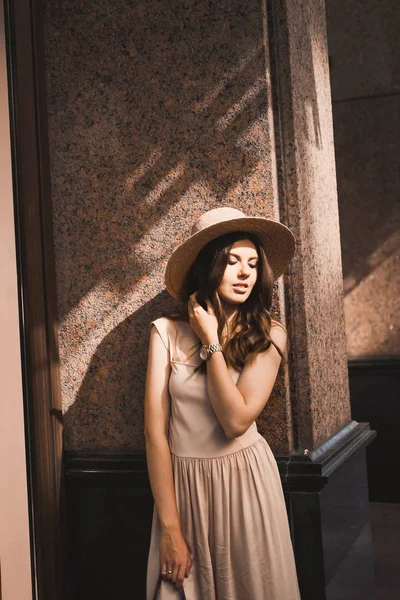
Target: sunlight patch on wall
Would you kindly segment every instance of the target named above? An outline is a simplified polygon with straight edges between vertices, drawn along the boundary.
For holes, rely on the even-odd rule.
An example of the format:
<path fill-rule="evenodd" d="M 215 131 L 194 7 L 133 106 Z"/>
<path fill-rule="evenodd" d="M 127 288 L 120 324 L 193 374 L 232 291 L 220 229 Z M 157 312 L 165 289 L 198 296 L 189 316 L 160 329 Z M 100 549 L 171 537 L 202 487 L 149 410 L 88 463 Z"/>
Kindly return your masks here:
<path fill-rule="evenodd" d="M 131 191 L 134 185 L 139 182 L 142 177 L 155 165 L 157 161 L 161 159 L 162 155 L 162 149 L 159 145 L 151 151 L 149 156 L 147 160 L 140 165 L 128 178 L 126 182 L 126 190 Z"/>
<path fill-rule="evenodd" d="M 210 106 L 223 91 L 230 81 L 239 75 L 248 66 L 251 61 L 256 59 L 257 55 L 263 47 L 263 42 L 259 42 L 255 47 L 248 51 L 244 57 L 239 62 L 237 67 L 226 72 L 214 88 L 206 93 L 201 101 L 193 103 L 190 108 L 197 113 L 205 112 Z"/>
<path fill-rule="evenodd" d="M 400 232 L 396 232 L 368 257 L 368 274 L 358 283 L 354 282 L 351 275 L 345 279 L 345 284 L 348 290 L 344 300 L 348 354 L 353 357 L 386 354 L 400 354 L 400 279 L 399 275 L 400 261 Z"/>
<path fill-rule="evenodd" d="M 249 89 L 242 95 L 241 99 L 237 102 L 227 111 L 225 115 L 216 122 L 216 129 L 220 131 L 226 129 L 233 120 L 238 116 L 241 111 L 243 111 L 250 101 L 252 100 L 265 89 L 265 77 L 259 77 Z"/>

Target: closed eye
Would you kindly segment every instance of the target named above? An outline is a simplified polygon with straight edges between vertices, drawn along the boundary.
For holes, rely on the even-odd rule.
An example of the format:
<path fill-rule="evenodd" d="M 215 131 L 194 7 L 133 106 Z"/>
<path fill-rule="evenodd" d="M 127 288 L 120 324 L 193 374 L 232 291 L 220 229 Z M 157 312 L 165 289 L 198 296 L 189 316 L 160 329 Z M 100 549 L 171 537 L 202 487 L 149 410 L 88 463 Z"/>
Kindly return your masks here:
<path fill-rule="evenodd" d="M 257 268 L 258 264 L 259 263 L 248 263 L 248 265 L 252 268 Z M 237 264 L 238 261 L 230 260 L 228 260 L 228 264 L 230 265 L 234 265 Z"/>

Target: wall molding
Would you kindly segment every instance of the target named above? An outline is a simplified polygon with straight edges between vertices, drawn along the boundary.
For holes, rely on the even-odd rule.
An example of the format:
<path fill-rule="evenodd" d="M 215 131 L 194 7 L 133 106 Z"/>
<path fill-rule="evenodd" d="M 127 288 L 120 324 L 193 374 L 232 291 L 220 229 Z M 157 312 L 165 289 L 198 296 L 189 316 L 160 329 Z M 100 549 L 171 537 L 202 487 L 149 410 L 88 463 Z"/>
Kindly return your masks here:
<path fill-rule="evenodd" d="M 352 372 L 366 370 L 400 370 L 400 355 L 378 355 L 376 356 L 369 356 L 349 357 L 348 362 L 349 371 Z"/>

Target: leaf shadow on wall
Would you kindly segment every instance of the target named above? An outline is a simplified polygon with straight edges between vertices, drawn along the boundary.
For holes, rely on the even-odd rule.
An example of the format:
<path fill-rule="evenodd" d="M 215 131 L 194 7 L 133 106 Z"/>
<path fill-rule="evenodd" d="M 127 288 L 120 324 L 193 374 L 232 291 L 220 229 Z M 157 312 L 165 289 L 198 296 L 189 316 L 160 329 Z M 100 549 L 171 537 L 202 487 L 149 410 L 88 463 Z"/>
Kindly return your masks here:
<path fill-rule="evenodd" d="M 263 24 L 261 6 L 248 7 L 238 0 L 218 3 L 144 2 L 137 4 L 101 1 L 84 12 L 71 10 L 70 3 L 49 0 L 47 9 L 50 34 L 47 53 L 50 138 L 59 314 L 60 322 L 102 280 L 122 296 L 131 293 L 136 283 L 153 270 L 155 260 L 163 260 L 179 233 L 173 229 L 174 223 L 167 223 L 163 239 L 152 239 L 152 230 L 185 196 L 186 215 L 194 203 L 199 213 L 203 206 L 211 207 L 224 201 L 241 184 L 244 188 L 235 202 L 265 196 L 265 183 L 259 182 L 257 190 L 250 188 L 249 178 L 271 151 L 270 133 L 266 125 L 268 108 Z M 271 179 L 266 166 L 260 178 Z M 56 44 L 62 48 L 54 55 L 50 50 Z"/>

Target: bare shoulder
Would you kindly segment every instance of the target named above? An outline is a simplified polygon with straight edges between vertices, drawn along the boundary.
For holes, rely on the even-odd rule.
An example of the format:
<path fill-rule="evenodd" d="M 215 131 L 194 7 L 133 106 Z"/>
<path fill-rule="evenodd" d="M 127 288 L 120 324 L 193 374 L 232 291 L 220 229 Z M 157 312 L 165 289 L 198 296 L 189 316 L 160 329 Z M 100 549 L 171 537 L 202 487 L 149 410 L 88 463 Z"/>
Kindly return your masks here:
<path fill-rule="evenodd" d="M 278 328 L 285 332 L 286 332 L 286 330 L 284 326 L 278 321 L 273 319 L 271 319 L 271 330 L 274 328 Z"/>
<path fill-rule="evenodd" d="M 271 324 L 270 336 L 274 343 L 278 345 L 282 352 L 285 348 L 287 340 L 287 332 L 284 326 L 280 323 L 272 319 Z"/>

